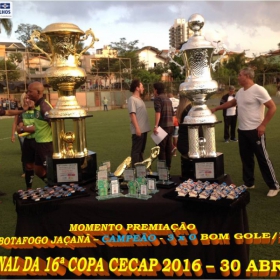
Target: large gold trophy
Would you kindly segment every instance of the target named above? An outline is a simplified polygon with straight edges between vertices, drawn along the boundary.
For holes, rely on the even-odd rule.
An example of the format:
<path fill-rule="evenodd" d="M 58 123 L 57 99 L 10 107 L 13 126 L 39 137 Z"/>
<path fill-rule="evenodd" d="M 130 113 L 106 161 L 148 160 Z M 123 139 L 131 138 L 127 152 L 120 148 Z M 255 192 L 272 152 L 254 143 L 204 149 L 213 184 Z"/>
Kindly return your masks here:
<path fill-rule="evenodd" d="M 96 178 L 96 153 L 87 150 L 85 118 L 89 117 L 85 109 L 81 108 L 76 99 L 75 90 L 86 82 L 86 74 L 84 69 L 78 66 L 81 55 L 94 45 L 95 41 L 98 41 L 91 29 L 84 32 L 76 25 L 69 23 L 54 23 L 49 25 L 40 32 L 36 31 L 33 32 L 29 41 L 33 47 L 46 55 L 51 60 L 51 66 L 46 72 L 46 80 L 53 88 L 58 90 L 58 100 L 55 108 L 50 111 L 49 116 L 51 121 L 53 140 L 53 154 L 52 159 L 48 159 L 48 179 L 50 184 L 70 182 L 81 182 Z M 77 51 L 78 43 L 87 40 L 90 35 L 92 39 L 91 43 L 79 53 Z M 51 50 L 51 54 L 48 54 L 37 45 L 38 41 L 47 42 Z M 65 131 L 65 119 L 73 121 L 73 131 Z"/>

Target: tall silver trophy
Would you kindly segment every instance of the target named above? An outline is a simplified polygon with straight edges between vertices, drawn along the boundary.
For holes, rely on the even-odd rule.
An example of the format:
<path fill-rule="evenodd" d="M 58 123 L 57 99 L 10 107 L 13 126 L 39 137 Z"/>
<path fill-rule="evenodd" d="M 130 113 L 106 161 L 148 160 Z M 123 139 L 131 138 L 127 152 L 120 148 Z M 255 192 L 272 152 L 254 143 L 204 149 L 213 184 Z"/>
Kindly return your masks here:
<path fill-rule="evenodd" d="M 186 68 L 186 78 L 179 88 L 179 94 L 187 97 L 192 103 L 192 107 L 188 114 L 185 118 L 183 124 L 188 126 L 189 151 L 188 155 L 190 159 L 198 159 L 195 163 L 195 177 L 199 179 L 217 177 L 215 163 L 220 153 L 216 153 L 215 128 L 215 124 L 219 123 L 216 117 L 206 105 L 206 100 L 217 91 L 218 85 L 216 81 L 212 80 L 211 75 L 211 68 L 215 72 L 215 66 L 222 58 L 226 52 L 225 48 L 222 46 L 215 47 L 201 35 L 201 30 L 204 25 L 204 18 L 198 14 L 193 14 L 188 21 L 188 26 L 194 33 L 182 47 L 180 51 L 184 64 L 182 68 Z M 211 63 L 213 54 L 221 51 L 224 50 L 223 55 L 215 62 Z M 203 137 L 199 134 L 199 127 L 202 127 Z M 223 169 L 219 173 L 223 173 Z M 172 63 L 175 60 L 171 59 Z"/>

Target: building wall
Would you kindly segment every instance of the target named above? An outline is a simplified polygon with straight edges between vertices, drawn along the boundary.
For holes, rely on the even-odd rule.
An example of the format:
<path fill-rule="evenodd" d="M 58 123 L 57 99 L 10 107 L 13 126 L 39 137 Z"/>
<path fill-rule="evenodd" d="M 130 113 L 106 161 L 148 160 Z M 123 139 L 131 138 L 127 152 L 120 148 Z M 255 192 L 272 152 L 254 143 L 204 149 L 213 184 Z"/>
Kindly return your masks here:
<path fill-rule="evenodd" d="M 146 69 L 153 68 L 159 63 L 164 63 L 164 59 L 162 58 L 157 57 L 157 52 L 156 54 L 153 50 L 145 49 L 139 53 L 139 60 L 145 62 L 146 66 Z"/>

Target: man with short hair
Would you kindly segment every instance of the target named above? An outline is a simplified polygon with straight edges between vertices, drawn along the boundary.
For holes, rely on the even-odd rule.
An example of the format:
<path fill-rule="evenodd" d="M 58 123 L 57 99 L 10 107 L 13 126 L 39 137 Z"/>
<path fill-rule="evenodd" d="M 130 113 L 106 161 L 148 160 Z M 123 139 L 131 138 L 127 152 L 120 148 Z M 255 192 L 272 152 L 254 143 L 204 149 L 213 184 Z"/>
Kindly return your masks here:
<path fill-rule="evenodd" d="M 105 96 L 103 100 L 104 111 L 108 111 L 108 105 L 107 107 L 108 103 L 108 100 Z"/>
<path fill-rule="evenodd" d="M 229 143 L 229 141 L 237 142 L 238 141 L 235 136 L 237 119 L 237 108 L 238 107 L 234 106 L 223 110 L 224 126 L 224 139 L 226 143 Z M 222 97 L 220 101 L 220 105 L 221 105 L 235 98 L 235 87 L 233 86 L 229 86 L 229 92 Z"/>
<path fill-rule="evenodd" d="M 47 183 L 47 167 L 46 165 L 47 157 L 52 157 L 53 152 L 52 137 L 52 133 L 50 119 L 48 118 L 49 112 L 52 108 L 51 104 L 43 97 L 44 87 L 42 83 L 38 82 L 34 82 L 29 84 L 27 93 L 30 100 L 33 100 L 35 103 L 34 113 L 35 135 L 35 139 L 36 143 L 35 148 L 35 158 L 34 171 L 37 176 Z"/>
<path fill-rule="evenodd" d="M 132 167 L 136 163 L 144 161 L 144 152 L 146 144 L 147 138 L 147 134 L 150 129 L 149 121 L 147 112 L 145 104 L 141 97 L 144 92 L 144 88 L 142 83 L 137 79 L 132 81 L 130 88 L 130 92 L 132 92 L 132 96 L 128 100 L 128 110 L 130 117 L 131 122 L 130 124 L 130 128 L 132 136 L 132 146 L 131 151 Z"/>
<path fill-rule="evenodd" d="M 267 195 L 269 198 L 277 195 L 279 191 L 279 186 L 274 169 L 267 153 L 265 142 L 265 130 L 267 125 L 272 118 L 276 111 L 276 106 L 265 88 L 254 83 L 254 71 L 250 68 L 243 68 L 238 75 L 238 82 L 242 87 L 236 94 L 235 98 L 211 110 L 213 112 L 223 109 L 226 109 L 238 105 L 238 120 L 239 150 L 243 167 L 243 180 L 248 189 L 255 188 L 254 181 L 254 154 L 257 158 L 260 170 L 264 180 L 270 189 Z M 266 106 L 267 110 L 266 114 L 264 114 Z"/>
<path fill-rule="evenodd" d="M 174 128 L 173 121 L 173 116 L 174 114 L 171 100 L 165 95 L 164 90 L 164 83 L 158 82 L 153 85 L 154 87 L 154 91 L 155 97 L 154 101 L 155 117 L 155 124 L 153 132 L 156 134 L 158 133 L 157 130 L 159 126 L 168 134 L 159 144 L 160 148 L 160 153 L 157 159 L 166 161 L 166 165 L 169 171 L 171 167 L 172 153 L 173 146 L 172 141 L 172 137 Z"/>

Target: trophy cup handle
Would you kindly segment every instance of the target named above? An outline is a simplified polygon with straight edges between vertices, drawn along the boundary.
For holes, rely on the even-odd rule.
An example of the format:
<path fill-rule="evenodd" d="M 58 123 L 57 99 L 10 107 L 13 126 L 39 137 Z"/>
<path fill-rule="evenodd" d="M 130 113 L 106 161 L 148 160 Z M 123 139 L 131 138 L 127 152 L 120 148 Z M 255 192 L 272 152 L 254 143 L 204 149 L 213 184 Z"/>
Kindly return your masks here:
<path fill-rule="evenodd" d="M 94 33 L 91 29 L 91 28 L 86 31 L 85 30 L 85 35 L 79 40 L 82 41 L 86 41 L 89 36 L 89 34 L 92 38 L 92 40 L 90 44 L 84 49 L 79 53 L 81 54 L 77 54 L 76 59 L 79 60 L 79 59 L 83 53 L 84 53 L 90 48 L 94 45 L 95 42 L 99 41 L 99 39 L 95 37 Z"/>
<path fill-rule="evenodd" d="M 218 42 L 214 42 L 217 43 L 217 46 L 213 53 L 216 54 L 217 54 L 222 50 L 224 50 L 223 54 L 213 63 L 211 63 L 212 70 L 215 72 L 216 70 L 215 71 L 216 65 L 218 62 L 219 64 L 221 60 L 226 54 L 227 50 L 225 45 L 224 44 L 222 45 L 218 44 L 221 42 L 219 40 Z"/>
<path fill-rule="evenodd" d="M 177 55 L 176 53 L 176 49 L 174 47 L 170 47 L 169 52 L 168 50 L 168 55 L 167 55 L 172 63 L 173 63 L 179 67 L 181 71 L 181 75 L 183 73 L 183 69 L 186 67 L 181 65 L 180 64 L 173 60 L 174 55 L 175 56 L 179 56 L 178 57 L 182 55 L 182 54 L 181 50 Z"/>
<path fill-rule="evenodd" d="M 30 40 L 26 41 L 29 43 L 33 46 L 33 48 L 38 50 L 42 53 L 46 55 L 49 59 L 51 62 L 52 60 L 51 55 L 47 53 L 42 49 L 38 47 L 34 39 L 36 38 L 40 41 L 45 42 L 49 42 L 48 39 L 45 34 L 41 34 L 38 30 L 34 30 L 32 34 L 30 36 Z"/>

